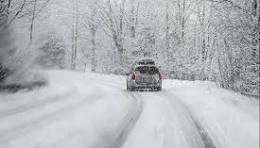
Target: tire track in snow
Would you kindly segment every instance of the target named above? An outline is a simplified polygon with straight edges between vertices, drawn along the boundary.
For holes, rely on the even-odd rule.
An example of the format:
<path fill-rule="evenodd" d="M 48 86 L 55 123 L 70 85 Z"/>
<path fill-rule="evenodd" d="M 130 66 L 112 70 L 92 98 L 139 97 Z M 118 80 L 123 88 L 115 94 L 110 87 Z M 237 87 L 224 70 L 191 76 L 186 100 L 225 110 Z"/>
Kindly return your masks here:
<path fill-rule="evenodd" d="M 179 99 L 171 93 L 169 92 L 166 93 L 168 94 L 164 94 L 163 92 L 163 95 L 167 97 L 170 103 L 173 104 L 172 100 L 174 99 L 172 98 L 177 98 L 173 100 L 175 101 L 183 107 L 190 117 L 190 118 L 194 124 L 197 129 L 204 144 L 205 148 L 217 148 L 214 143 L 212 139 L 207 132 L 200 122 L 198 121 L 186 105 Z"/>
<path fill-rule="evenodd" d="M 116 138 L 114 143 L 109 147 L 112 148 L 121 148 L 122 146 L 125 142 L 128 136 L 132 130 L 135 126 L 139 118 L 142 113 L 143 109 L 143 101 L 140 94 L 136 93 L 130 93 L 126 92 L 126 96 L 130 99 L 133 99 L 134 101 L 134 107 L 130 110 L 128 115 L 125 116 L 126 119 L 123 121 L 123 125 L 121 130 L 120 130 L 119 134 Z"/>
<path fill-rule="evenodd" d="M 190 111 L 188 111 L 191 116 L 191 118 L 193 121 L 195 125 L 199 132 L 203 142 L 204 142 L 205 148 L 216 148 L 216 147 L 213 141 L 210 137 L 209 135 L 200 123 L 196 120 L 195 119 L 192 115 Z"/>
<path fill-rule="evenodd" d="M 142 112 L 143 108 L 143 101 L 140 94 L 137 92 L 129 92 L 122 88 L 123 84 L 116 82 L 115 84 L 115 82 L 104 80 L 106 81 L 97 81 L 97 83 L 103 85 L 111 87 L 109 88 L 118 89 L 124 91 L 125 96 L 129 99 L 133 100 L 133 107 L 129 110 L 128 114 L 123 118 L 125 118 L 122 122 L 121 126 L 118 132 L 119 133 L 116 137 L 115 135 L 115 140 L 112 141 L 114 141 L 109 148 L 121 148 L 127 139 L 128 136 L 132 130 L 135 126 Z"/>

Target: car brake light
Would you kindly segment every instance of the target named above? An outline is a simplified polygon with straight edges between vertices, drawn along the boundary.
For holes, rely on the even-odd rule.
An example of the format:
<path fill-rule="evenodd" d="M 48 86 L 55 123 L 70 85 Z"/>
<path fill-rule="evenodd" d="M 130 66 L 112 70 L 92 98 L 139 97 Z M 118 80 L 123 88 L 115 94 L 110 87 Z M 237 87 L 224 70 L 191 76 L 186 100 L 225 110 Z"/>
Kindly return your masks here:
<path fill-rule="evenodd" d="M 134 80 L 135 80 L 135 74 L 132 74 L 132 75 L 131 79 Z"/>
<path fill-rule="evenodd" d="M 159 76 L 159 80 L 162 80 L 162 76 L 159 72 L 158 74 Z"/>

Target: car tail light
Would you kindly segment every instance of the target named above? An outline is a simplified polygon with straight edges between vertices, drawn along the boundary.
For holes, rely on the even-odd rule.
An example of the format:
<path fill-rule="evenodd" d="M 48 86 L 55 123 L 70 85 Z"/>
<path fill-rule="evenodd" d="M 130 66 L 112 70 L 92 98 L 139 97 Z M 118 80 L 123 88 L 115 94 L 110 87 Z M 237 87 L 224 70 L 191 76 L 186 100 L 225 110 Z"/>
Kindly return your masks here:
<path fill-rule="evenodd" d="M 159 80 L 162 80 L 162 76 L 159 72 L 158 74 L 159 76 Z"/>
<path fill-rule="evenodd" d="M 155 74 L 154 76 L 157 81 L 162 80 L 162 77 L 160 73 Z"/>
<path fill-rule="evenodd" d="M 134 75 L 133 73 L 131 79 L 134 80 L 136 79 L 135 73 Z"/>

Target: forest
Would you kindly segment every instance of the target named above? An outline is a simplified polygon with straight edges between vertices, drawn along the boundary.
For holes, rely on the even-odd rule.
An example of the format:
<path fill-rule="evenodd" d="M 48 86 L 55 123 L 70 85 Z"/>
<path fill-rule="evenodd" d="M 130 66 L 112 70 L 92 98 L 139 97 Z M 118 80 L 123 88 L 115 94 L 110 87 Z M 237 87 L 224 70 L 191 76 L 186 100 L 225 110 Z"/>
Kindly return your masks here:
<path fill-rule="evenodd" d="M 259 97 L 260 81 L 260 0 L 254 0 L 72 0 L 0 0 L 0 84 L 17 83 L 39 79 L 39 75 L 32 72 L 38 69 L 61 69 L 81 71 L 88 71 L 111 74 L 125 74 L 135 60 L 141 58 L 151 58 L 155 59 L 163 73 L 163 77 L 169 79 L 214 81 L 221 87 L 239 92 L 245 95 Z"/>

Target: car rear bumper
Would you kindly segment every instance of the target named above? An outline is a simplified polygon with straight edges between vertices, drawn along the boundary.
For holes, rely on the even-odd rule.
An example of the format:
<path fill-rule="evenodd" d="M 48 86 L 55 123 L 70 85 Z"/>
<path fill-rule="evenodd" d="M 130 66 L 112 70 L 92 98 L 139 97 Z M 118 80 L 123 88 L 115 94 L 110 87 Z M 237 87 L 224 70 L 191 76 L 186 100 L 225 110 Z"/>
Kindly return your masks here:
<path fill-rule="evenodd" d="M 140 83 L 142 82 L 136 83 L 135 81 L 131 81 L 130 84 L 130 86 L 138 89 L 144 89 L 153 88 L 151 89 L 156 88 L 158 88 L 162 86 L 162 81 L 159 81 L 151 83 Z"/>

